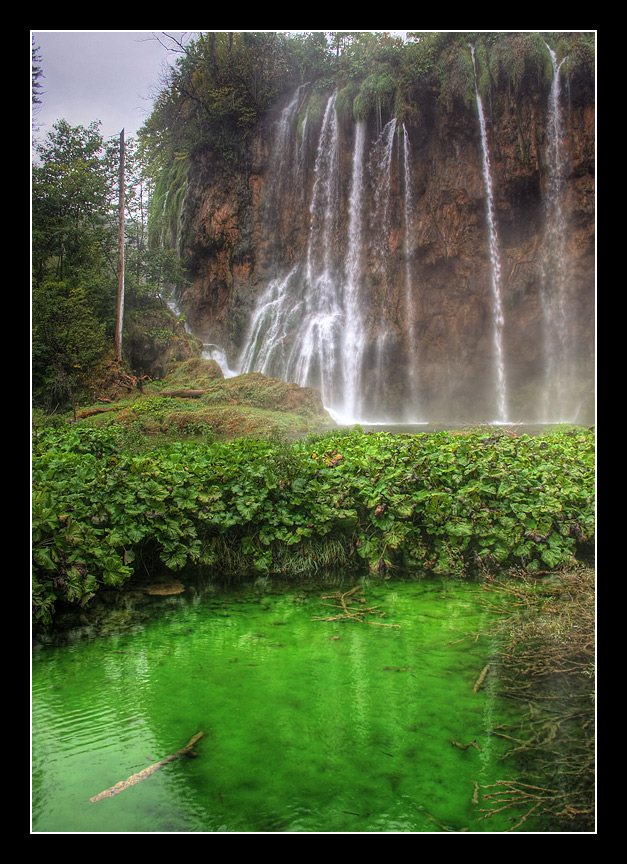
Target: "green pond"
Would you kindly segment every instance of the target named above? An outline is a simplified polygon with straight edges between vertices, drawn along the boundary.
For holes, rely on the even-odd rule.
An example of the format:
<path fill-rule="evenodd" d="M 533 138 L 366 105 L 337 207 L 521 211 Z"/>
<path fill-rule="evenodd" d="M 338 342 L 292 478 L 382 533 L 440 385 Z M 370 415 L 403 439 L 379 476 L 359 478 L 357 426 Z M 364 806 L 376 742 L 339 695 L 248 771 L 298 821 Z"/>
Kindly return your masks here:
<path fill-rule="evenodd" d="M 72 633 L 61 643 L 35 644 L 32 659 L 32 832 L 156 832 L 496 832 L 510 829 L 518 815 L 510 810 L 485 820 L 485 788 L 513 770 L 502 762 L 507 743 L 491 731 L 511 719 L 512 705 L 498 696 L 498 674 L 491 669 L 480 689 L 473 687 L 494 653 L 494 612 L 488 610 L 482 585 L 451 580 L 339 578 L 278 585 L 269 579 L 235 586 L 190 586 L 180 595 L 151 598 L 139 611 L 121 601 L 112 611 L 105 630 Z M 205 734 L 194 747 L 196 758 L 180 757 L 116 795 L 93 802 L 92 797 L 182 749 L 198 731 Z M 361 586 L 346 609 L 362 618 L 335 618 L 344 612 L 337 595 Z"/>

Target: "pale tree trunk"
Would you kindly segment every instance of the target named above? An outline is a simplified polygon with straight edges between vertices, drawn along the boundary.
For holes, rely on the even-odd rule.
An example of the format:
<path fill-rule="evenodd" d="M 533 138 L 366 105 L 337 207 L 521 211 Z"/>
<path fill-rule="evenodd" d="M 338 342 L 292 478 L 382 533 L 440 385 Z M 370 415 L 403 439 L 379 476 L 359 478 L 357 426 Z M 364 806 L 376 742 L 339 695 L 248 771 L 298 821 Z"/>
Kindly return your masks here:
<path fill-rule="evenodd" d="M 124 256 L 125 226 L 124 163 L 125 148 L 124 143 L 124 128 L 120 134 L 120 155 L 119 178 L 119 226 L 118 249 L 118 289 L 117 322 L 115 340 L 115 347 L 117 359 L 121 362 L 122 350 L 122 340 L 124 305 Z"/>

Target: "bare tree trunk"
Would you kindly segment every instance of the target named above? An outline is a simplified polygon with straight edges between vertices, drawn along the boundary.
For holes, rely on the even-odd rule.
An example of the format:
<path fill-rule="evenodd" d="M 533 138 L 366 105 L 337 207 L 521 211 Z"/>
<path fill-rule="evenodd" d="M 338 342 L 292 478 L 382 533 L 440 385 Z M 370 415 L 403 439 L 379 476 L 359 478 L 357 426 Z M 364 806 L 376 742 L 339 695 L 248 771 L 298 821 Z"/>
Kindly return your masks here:
<path fill-rule="evenodd" d="M 117 321 L 115 341 L 116 358 L 120 361 L 122 353 L 122 339 L 124 304 L 124 252 L 125 230 L 125 208 L 124 185 L 124 157 L 125 153 L 124 140 L 124 128 L 120 134 L 120 156 L 119 179 L 119 228 L 118 251 L 118 294 Z"/>

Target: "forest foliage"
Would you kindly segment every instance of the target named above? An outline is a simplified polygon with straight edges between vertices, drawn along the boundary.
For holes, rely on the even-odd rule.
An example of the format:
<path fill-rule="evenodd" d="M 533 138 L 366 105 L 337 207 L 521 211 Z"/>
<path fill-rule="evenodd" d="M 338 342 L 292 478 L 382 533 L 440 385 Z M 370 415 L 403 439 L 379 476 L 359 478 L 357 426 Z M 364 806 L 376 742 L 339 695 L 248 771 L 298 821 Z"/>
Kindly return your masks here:
<path fill-rule="evenodd" d="M 117 272 L 119 140 L 103 140 L 97 121 L 86 127 L 72 127 L 64 120 L 59 120 L 36 150 L 37 159 L 32 169 L 32 375 L 34 404 L 51 411 L 90 396 L 90 384 L 103 361 L 112 357 L 117 311 L 118 276 Z M 167 285 L 185 279 L 180 263 L 172 252 L 156 245 L 149 249 L 146 233 L 146 184 L 132 139 L 126 147 L 126 189 L 125 312 L 127 322 L 147 308 L 164 309 L 159 297 Z"/>

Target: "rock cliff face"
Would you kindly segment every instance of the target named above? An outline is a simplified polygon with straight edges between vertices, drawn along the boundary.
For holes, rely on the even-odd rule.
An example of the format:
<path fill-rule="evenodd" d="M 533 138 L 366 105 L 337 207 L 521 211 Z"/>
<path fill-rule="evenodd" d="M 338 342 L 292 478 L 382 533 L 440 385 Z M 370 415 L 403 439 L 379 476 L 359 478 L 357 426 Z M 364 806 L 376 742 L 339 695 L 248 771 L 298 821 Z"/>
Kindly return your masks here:
<path fill-rule="evenodd" d="M 213 160 L 211 153 L 198 154 L 190 170 L 182 218 L 181 248 L 193 278 L 179 300 L 194 334 L 225 349 L 231 370 L 264 372 L 279 379 L 319 388 L 326 408 L 352 420 L 492 422 L 525 420 L 593 422 L 594 342 L 594 104 L 588 96 L 546 87 L 515 97 L 506 92 L 496 93 L 484 110 L 484 135 L 476 103 L 447 110 L 434 99 L 418 106 L 414 123 L 385 116 L 360 124 L 337 114 L 334 93 L 316 94 L 302 86 L 263 120 L 249 146 L 247 163 L 236 168 Z"/>

